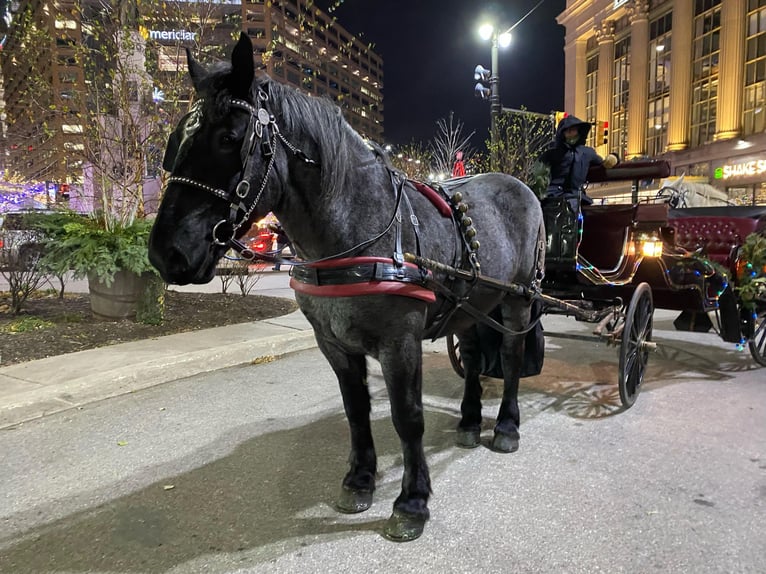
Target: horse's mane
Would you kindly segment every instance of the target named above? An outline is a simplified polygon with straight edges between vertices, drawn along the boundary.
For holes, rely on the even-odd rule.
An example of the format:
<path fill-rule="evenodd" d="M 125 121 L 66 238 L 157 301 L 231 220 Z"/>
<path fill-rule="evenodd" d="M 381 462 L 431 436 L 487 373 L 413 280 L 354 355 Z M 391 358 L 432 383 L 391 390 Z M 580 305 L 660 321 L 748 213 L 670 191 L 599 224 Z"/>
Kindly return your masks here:
<path fill-rule="evenodd" d="M 320 163 L 322 193 L 332 197 L 342 192 L 350 167 L 354 162 L 354 150 L 367 148 L 363 139 L 345 120 L 339 107 L 326 98 L 307 95 L 292 87 L 273 80 L 261 74 L 250 89 L 249 99 L 255 103 L 259 87 L 269 95 L 267 106 L 276 119 L 278 126 L 282 132 L 293 133 L 297 130 L 305 134 L 315 146 L 315 150 L 302 149 L 306 154 Z M 221 121 L 230 112 L 231 88 L 231 65 L 225 61 L 213 65 L 200 83 L 199 90 L 207 99 L 205 107 L 212 115 L 212 121 Z M 300 148 L 300 142 L 290 142 Z M 312 157 L 318 153 L 320 157 Z"/>
<path fill-rule="evenodd" d="M 350 126 L 343 117 L 341 109 L 327 98 L 307 95 L 294 88 L 263 76 L 257 80 L 257 85 L 269 94 L 269 108 L 275 115 L 281 128 L 288 132 L 300 131 L 308 135 L 315 145 L 320 158 L 312 158 L 320 162 L 322 175 L 322 192 L 331 196 L 341 193 L 350 167 L 354 162 L 354 149 L 362 149 L 365 145 L 361 137 Z"/>

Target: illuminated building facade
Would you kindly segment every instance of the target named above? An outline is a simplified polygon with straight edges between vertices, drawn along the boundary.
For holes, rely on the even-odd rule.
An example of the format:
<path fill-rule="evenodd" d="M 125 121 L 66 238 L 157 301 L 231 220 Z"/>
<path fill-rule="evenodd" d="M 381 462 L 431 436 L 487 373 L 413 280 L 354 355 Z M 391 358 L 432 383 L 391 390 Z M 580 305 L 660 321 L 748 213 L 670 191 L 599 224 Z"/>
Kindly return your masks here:
<path fill-rule="evenodd" d="M 590 142 L 602 155 L 612 151 L 624 159 L 661 156 L 671 163 L 673 174 L 701 177 L 728 193 L 729 199 L 738 203 L 766 205 L 766 0 L 568 0 L 565 11 L 556 20 L 566 28 L 565 57 L 565 110 L 593 123 L 608 122 L 608 144 L 594 138 Z"/>

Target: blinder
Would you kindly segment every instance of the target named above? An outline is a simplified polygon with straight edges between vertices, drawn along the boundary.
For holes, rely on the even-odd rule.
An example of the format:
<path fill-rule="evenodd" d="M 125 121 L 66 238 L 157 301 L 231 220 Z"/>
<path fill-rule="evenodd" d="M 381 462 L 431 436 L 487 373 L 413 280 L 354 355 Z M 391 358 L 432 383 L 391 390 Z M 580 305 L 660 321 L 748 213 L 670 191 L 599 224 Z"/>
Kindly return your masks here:
<path fill-rule="evenodd" d="M 177 127 L 171 134 L 168 141 L 163 159 L 162 167 L 166 171 L 171 172 L 174 170 L 176 163 L 184 159 L 191 144 L 191 138 L 198 131 L 201 126 L 202 114 L 202 107 L 205 101 L 200 99 L 193 106 L 189 113 L 183 116 Z"/>

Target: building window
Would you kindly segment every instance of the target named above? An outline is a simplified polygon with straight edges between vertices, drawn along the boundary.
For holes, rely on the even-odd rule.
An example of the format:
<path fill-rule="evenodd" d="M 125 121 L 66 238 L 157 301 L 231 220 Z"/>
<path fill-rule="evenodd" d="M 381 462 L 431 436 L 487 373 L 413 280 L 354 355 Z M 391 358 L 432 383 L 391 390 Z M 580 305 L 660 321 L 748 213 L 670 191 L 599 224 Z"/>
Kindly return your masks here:
<path fill-rule="evenodd" d="M 615 42 L 615 61 L 613 65 L 613 91 L 612 114 L 610 125 L 610 147 L 621 157 L 625 157 L 627 150 L 628 108 L 630 60 L 630 36 Z"/>
<path fill-rule="evenodd" d="M 749 0 L 747 19 L 745 66 L 744 106 L 743 113 L 743 135 L 749 135 L 766 131 L 766 57 L 766 0 Z"/>
<path fill-rule="evenodd" d="M 713 140 L 715 132 L 719 63 L 720 17 L 720 0 L 697 0 L 695 9 L 692 71 L 692 95 L 690 144 L 693 148 Z"/>
<path fill-rule="evenodd" d="M 586 66 L 586 121 L 594 124 L 597 120 L 597 96 L 598 92 L 597 88 L 598 52 L 591 54 L 587 57 Z M 594 129 L 589 132 L 588 145 L 594 146 L 598 144 L 595 142 L 596 135 Z M 608 118 L 607 112 L 602 112 L 603 118 Z"/>
<path fill-rule="evenodd" d="M 672 13 L 667 13 L 650 22 L 649 65 L 649 91 L 647 125 L 647 154 L 651 157 L 664 153 L 667 143 L 667 127 L 669 119 L 669 107 Z"/>

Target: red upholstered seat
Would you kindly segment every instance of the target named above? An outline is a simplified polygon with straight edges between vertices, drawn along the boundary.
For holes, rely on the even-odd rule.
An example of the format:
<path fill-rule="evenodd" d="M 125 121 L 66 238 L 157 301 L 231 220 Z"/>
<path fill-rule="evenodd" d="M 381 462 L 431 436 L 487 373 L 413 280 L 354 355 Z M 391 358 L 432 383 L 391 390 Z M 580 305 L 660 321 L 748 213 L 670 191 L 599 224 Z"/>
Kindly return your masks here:
<path fill-rule="evenodd" d="M 670 220 L 669 225 L 675 229 L 675 244 L 691 251 L 702 248 L 709 258 L 727 267 L 732 267 L 731 255 L 734 248 L 742 245 L 746 237 L 753 232 L 762 231 L 766 228 L 766 222 L 757 218 L 739 217 L 700 216 L 696 217 L 683 217 Z"/>

